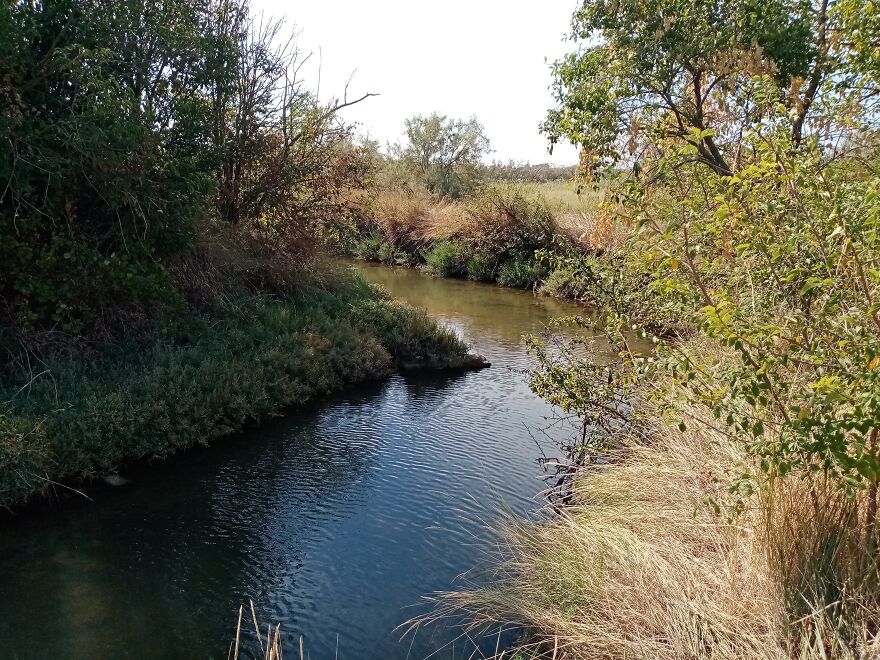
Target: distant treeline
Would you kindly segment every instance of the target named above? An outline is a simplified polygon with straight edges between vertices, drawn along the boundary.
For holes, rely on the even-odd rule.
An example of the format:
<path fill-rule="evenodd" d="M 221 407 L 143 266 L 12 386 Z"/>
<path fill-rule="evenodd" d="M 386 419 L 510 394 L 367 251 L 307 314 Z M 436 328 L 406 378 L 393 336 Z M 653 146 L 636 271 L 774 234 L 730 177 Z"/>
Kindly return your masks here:
<path fill-rule="evenodd" d="M 511 160 L 506 163 L 494 160 L 490 165 L 485 167 L 485 175 L 488 180 L 524 183 L 539 183 L 567 181 L 573 178 L 577 172 L 577 165 L 556 165 L 549 163 L 530 164 Z"/>

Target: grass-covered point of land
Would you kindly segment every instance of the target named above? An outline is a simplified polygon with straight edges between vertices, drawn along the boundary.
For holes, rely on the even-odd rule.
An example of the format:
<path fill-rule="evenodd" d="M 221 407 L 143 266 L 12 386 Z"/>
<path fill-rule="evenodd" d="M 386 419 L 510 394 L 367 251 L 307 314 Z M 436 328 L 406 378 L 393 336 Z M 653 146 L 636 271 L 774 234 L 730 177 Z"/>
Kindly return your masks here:
<path fill-rule="evenodd" d="M 3 385 L 0 412 L 0 503 L 8 506 L 52 485 L 116 470 L 135 459 L 161 457 L 194 445 L 200 445 L 241 428 L 245 423 L 267 417 L 350 384 L 385 376 L 399 364 L 420 364 L 438 368 L 458 366 L 468 349 L 452 332 L 440 328 L 423 312 L 386 298 L 348 273 L 345 287 L 336 291 L 317 290 L 284 300 L 255 298 L 187 319 L 187 327 L 175 335 L 126 340 L 96 351 L 44 351 L 34 370 Z"/>
<path fill-rule="evenodd" d="M 318 249 L 366 186 L 370 165 L 337 111 L 362 99 L 320 101 L 296 76 L 301 57 L 282 22 L 253 17 L 247 2 L 105 2 L 101 0 L 62 0 L 50 3 L 6 3 L 0 14 L 0 319 L 0 507 L 16 503 L 53 486 L 121 467 L 126 461 L 159 456 L 211 440 L 259 419 L 348 384 L 385 375 L 397 365 L 443 367 L 462 365 L 467 348 L 419 311 L 389 300 L 351 275 L 331 268 Z"/>

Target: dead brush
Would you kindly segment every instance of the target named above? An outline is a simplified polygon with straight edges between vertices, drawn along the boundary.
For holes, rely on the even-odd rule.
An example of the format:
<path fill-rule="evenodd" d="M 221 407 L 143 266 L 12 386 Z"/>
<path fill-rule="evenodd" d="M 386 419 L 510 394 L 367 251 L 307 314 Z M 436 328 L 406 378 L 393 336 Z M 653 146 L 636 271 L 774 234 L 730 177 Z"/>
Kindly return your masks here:
<path fill-rule="evenodd" d="M 451 237 L 461 225 L 463 218 L 462 208 L 459 204 L 445 200 L 437 200 L 430 197 L 426 192 L 412 193 L 396 190 L 384 190 L 376 200 L 376 223 L 387 239 L 392 245 L 413 251 L 425 247 L 431 243 Z"/>
<path fill-rule="evenodd" d="M 305 279 L 304 274 L 320 272 L 315 266 L 321 255 L 302 237 L 281 236 L 266 227 L 252 227 L 234 226 L 219 222 L 205 221 L 198 227 L 196 245 L 170 263 L 169 270 L 179 288 L 188 300 L 201 307 L 215 307 L 232 302 L 244 289 L 263 294 L 294 294 L 301 290 Z"/>
<path fill-rule="evenodd" d="M 820 491 L 819 497 L 832 496 L 826 509 L 812 509 L 803 490 L 808 483 L 796 475 L 760 488 L 744 502 L 745 510 L 734 518 L 718 514 L 713 503 L 729 501 L 729 477 L 748 467 L 748 459 L 735 439 L 707 428 L 690 428 L 684 432 L 663 426 L 648 445 L 636 444 L 625 449 L 624 460 L 583 472 L 577 484 L 579 504 L 548 520 L 533 521 L 509 517 L 500 529 L 497 556 L 490 558 L 488 574 L 469 576 L 461 590 L 436 595 L 434 612 L 410 625 L 464 616 L 468 634 L 494 634 L 501 628 L 517 627 L 525 632 L 523 643 L 496 657 L 559 658 L 717 659 L 878 658 L 876 568 L 859 562 L 859 503 L 847 502 L 845 496 Z M 835 591 L 818 592 L 814 585 L 823 584 L 816 562 L 829 539 L 839 538 L 834 559 L 827 567 L 835 576 Z M 793 595 L 804 603 L 793 611 Z"/>
<path fill-rule="evenodd" d="M 267 624 L 264 639 L 256 615 L 253 601 L 251 599 L 250 604 L 251 619 L 260 651 L 260 656 L 254 655 L 248 656 L 255 659 L 261 657 L 265 660 L 283 660 L 283 652 L 281 630 L 280 623 L 273 627 Z M 231 642 L 228 654 L 229 660 L 240 660 L 242 633 L 242 626 L 244 622 L 244 609 L 243 605 L 239 608 L 235 639 Z M 298 648 L 300 660 L 305 660 L 304 639 L 300 634 Z"/>

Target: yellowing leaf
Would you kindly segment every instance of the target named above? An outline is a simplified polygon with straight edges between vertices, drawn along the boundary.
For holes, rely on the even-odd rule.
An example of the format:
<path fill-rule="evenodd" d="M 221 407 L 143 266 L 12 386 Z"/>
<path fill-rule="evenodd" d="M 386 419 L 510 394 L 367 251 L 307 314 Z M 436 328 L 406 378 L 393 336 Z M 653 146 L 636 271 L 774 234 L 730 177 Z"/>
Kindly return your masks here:
<path fill-rule="evenodd" d="M 869 364 L 869 369 L 873 370 L 880 366 L 880 356 L 877 356 L 872 359 Z"/>

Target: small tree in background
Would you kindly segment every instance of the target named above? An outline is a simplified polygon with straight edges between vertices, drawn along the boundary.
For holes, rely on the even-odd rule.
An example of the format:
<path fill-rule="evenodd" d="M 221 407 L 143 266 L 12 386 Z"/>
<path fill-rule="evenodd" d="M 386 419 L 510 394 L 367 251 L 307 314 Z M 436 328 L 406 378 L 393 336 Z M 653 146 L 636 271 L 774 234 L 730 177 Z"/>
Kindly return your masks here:
<path fill-rule="evenodd" d="M 482 157 L 490 151 L 490 144 L 483 127 L 474 116 L 467 120 L 454 120 L 435 112 L 428 116 L 417 115 L 406 120 L 406 143 L 391 146 L 392 156 L 397 159 L 396 170 L 392 172 L 392 178 L 424 188 L 437 197 L 460 197 L 472 191 L 477 185 L 480 179 L 479 165 Z"/>

